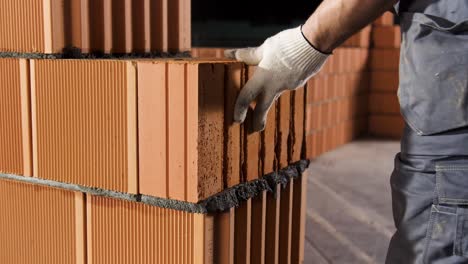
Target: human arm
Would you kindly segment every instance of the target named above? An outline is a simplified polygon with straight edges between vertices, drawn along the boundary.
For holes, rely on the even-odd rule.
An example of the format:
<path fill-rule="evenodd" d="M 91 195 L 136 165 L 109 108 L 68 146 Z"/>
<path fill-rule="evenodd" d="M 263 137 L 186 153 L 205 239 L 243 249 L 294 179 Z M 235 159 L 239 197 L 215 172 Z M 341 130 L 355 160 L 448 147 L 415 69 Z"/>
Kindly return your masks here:
<path fill-rule="evenodd" d="M 244 122 L 249 105 L 252 101 L 256 100 L 256 105 L 253 116 L 253 130 L 258 131 L 263 130 L 265 126 L 267 113 L 273 103 L 283 91 L 303 86 L 309 78 L 316 74 L 320 70 L 332 51 L 352 35 L 374 20 L 395 4 L 398 0 L 325 0 L 317 9 L 302 27 L 295 28 L 283 31 L 274 36 L 267 39 L 260 47 L 228 50 L 224 53 L 227 57 L 236 59 L 251 65 L 258 65 L 256 72 L 241 91 L 237 100 L 234 113 L 235 122 Z"/>

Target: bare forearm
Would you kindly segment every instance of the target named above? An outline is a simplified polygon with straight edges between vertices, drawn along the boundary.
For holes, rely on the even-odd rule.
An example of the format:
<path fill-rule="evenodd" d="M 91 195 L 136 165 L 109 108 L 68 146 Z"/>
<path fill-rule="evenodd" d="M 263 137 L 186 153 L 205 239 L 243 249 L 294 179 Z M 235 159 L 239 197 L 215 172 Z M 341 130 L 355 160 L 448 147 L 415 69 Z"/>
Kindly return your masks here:
<path fill-rule="evenodd" d="M 302 29 L 304 35 L 316 48 L 324 52 L 330 53 L 348 38 L 355 33 L 367 25 L 393 6 L 399 0 L 325 0 L 317 9 L 304 25 Z"/>

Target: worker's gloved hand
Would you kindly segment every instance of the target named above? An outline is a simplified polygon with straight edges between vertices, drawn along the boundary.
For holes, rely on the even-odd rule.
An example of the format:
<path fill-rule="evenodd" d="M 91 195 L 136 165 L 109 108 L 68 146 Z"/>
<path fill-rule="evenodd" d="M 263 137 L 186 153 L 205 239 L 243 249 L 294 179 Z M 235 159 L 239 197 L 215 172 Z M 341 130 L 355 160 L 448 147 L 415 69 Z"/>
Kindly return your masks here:
<path fill-rule="evenodd" d="M 228 50 L 225 51 L 225 56 L 229 58 L 236 59 L 250 65 L 259 65 L 253 76 L 241 91 L 237 99 L 234 114 L 234 121 L 242 123 L 246 116 L 248 108 L 251 102 L 257 99 L 253 119 L 253 130 L 260 131 L 264 129 L 268 111 L 274 102 L 282 92 L 289 89 L 293 90 L 305 84 L 307 80 L 317 73 L 322 67 L 329 55 L 316 50 L 303 35 L 300 27 L 295 28 L 283 31 L 274 36 L 267 39 L 260 47 Z"/>

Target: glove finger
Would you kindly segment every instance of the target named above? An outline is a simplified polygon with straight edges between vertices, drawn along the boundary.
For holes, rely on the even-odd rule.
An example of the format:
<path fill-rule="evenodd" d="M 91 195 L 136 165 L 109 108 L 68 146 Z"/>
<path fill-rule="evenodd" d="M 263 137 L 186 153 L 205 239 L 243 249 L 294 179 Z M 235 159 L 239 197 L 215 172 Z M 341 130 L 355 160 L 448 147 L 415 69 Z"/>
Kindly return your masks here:
<path fill-rule="evenodd" d="M 266 73 L 258 69 L 253 76 L 246 84 L 242 89 L 236 101 L 234 112 L 234 121 L 241 123 L 245 120 L 246 114 L 251 102 L 255 100 L 255 99 L 261 92 L 265 82 L 266 78 Z"/>
<path fill-rule="evenodd" d="M 255 131 L 263 131 L 265 128 L 267 120 L 268 113 L 276 100 L 279 96 L 280 94 L 275 92 L 276 90 L 277 89 L 266 88 L 264 92 L 260 94 L 259 99 L 257 102 L 253 115 L 253 125 L 252 129 Z"/>
<path fill-rule="evenodd" d="M 263 48 L 261 47 L 257 47 L 259 48 L 251 48 L 235 49 L 225 50 L 224 55 L 228 58 L 235 59 L 239 61 L 243 62 L 249 65 L 258 65 L 260 62 L 262 58 L 262 52 Z"/>

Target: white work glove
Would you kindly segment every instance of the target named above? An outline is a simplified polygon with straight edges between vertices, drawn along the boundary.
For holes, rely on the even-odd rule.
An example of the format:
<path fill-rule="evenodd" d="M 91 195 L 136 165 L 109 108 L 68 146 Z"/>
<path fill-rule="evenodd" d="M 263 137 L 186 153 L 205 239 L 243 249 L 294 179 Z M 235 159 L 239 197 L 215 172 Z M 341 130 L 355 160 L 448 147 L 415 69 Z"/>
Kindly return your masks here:
<path fill-rule="evenodd" d="M 303 35 L 300 27 L 283 31 L 274 36 L 267 39 L 260 47 L 254 48 L 234 49 L 225 51 L 225 56 L 229 58 L 236 59 L 250 65 L 259 65 L 252 78 L 248 81 L 241 91 L 237 99 L 234 114 L 234 121 L 242 123 L 246 116 L 250 103 L 257 99 L 253 119 L 253 131 L 260 131 L 264 129 L 268 112 L 270 108 L 283 91 L 290 89 L 293 90 L 305 84 L 307 80 L 317 73 L 322 67 L 329 55 L 316 50 Z"/>

